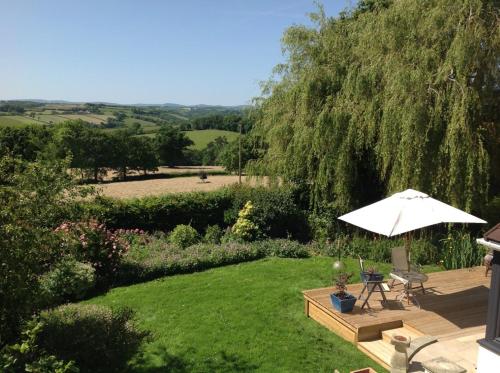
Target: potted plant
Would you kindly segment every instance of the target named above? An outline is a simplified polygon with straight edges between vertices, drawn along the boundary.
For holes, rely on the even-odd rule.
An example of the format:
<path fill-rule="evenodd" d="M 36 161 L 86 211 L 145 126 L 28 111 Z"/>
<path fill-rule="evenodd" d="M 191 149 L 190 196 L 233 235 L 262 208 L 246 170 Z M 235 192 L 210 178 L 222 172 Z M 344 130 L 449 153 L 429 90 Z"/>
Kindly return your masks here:
<path fill-rule="evenodd" d="M 361 276 L 362 281 L 382 281 L 384 277 L 384 275 L 383 274 L 378 272 L 376 267 L 369 267 L 364 271 L 362 271 L 360 276 Z"/>
<path fill-rule="evenodd" d="M 353 309 L 357 298 L 350 294 L 346 290 L 346 286 L 348 282 L 352 275 L 344 272 L 339 272 L 334 278 L 334 282 L 337 292 L 330 294 L 331 300 L 333 307 L 342 313 L 351 312 Z"/>

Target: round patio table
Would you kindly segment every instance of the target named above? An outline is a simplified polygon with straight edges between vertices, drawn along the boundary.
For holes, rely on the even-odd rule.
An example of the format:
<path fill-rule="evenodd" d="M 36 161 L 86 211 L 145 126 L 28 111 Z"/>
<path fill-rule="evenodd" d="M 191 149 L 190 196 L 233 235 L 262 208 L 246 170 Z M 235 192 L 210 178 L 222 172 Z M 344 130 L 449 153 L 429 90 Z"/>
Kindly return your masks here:
<path fill-rule="evenodd" d="M 428 277 L 426 274 L 418 272 L 411 271 L 409 272 L 401 272 L 391 273 L 390 276 L 392 278 L 403 283 L 404 287 L 403 291 L 395 299 L 401 298 L 402 299 L 406 298 L 409 303 L 411 297 L 412 302 L 416 304 L 420 309 L 420 304 L 413 291 L 413 283 L 422 283 L 427 281 Z M 423 291 L 425 295 L 425 293 L 422 286 Z"/>

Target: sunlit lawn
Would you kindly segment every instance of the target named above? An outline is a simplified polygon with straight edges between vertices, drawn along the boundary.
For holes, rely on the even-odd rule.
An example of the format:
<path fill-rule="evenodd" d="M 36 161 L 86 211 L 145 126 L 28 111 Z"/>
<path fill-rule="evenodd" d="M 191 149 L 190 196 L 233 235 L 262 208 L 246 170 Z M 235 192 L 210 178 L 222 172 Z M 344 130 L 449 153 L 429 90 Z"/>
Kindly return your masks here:
<path fill-rule="evenodd" d="M 346 373 L 351 369 L 371 366 L 380 372 L 384 370 L 349 343 L 304 315 L 302 290 L 330 285 L 332 274 L 332 258 L 316 257 L 308 259 L 268 259 L 220 268 L 193 274 L 168 277 L 147 283 L 115 289 L 103 296 L 93 299 L 88 302 L 117 306 L 128 306 L 137 311 L 139 323 L 154 333 L 153 340 L 145 347 L 144 356 L 131 365 L 134 372 L 222 372 L 245 371 L 286 372 L 331 372 L 335 369 Z M 348 260 L 348 269 L 358 274 L 357 261 Z M 378 269 L 387 272 L 391 266 L 378 264 Z"/>

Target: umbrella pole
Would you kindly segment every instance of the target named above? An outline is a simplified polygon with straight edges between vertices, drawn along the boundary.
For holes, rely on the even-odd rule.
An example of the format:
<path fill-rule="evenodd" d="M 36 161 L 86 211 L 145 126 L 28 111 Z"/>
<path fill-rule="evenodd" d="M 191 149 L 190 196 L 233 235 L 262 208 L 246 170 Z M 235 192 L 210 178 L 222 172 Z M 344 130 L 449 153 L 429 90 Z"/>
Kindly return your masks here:
<path fill-rule="evenodd" d="M 408 272 L 412 271 L 411 270 L 411 237 L 412 239 L 410 231 L 405 234 L 405 245 L 407 254 L 407 258 Z"/>

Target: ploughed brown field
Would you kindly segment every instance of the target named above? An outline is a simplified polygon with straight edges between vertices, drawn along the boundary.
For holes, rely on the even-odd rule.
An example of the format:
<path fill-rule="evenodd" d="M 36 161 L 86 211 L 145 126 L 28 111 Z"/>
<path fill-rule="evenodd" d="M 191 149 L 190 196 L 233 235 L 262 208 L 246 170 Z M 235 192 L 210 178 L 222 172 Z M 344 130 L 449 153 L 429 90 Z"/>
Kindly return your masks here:
<path fill-rule="evenodd" d="M 203 191 L 212 191 L 228 185 L 238 183 L 238 175 L 209 175 L 205 183 L 201 182 L 198 176 L 179 177 L 168 179 L 156 179 L 135 181 L 115 182 L 106 184 L 96 185 L 96 189 L 106 196 L 122 199 L 167 194 L 172 193 Z M 242 182 L 246 184 L 254 185 L 264 182 L 253 179 L 248 181 L 246 177 L 242 177 Z"/>

